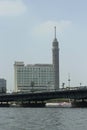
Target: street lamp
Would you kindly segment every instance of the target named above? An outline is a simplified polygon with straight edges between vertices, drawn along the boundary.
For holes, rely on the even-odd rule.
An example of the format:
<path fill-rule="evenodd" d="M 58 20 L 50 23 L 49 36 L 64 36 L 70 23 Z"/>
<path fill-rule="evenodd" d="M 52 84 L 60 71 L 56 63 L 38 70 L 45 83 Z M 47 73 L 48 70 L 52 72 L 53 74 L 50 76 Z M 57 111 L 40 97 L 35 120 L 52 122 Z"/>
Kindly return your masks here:
<path fill-rule="evenodd" d="M 70 73 L 68 76 L 68 86 L 70 89 L 70 83 L 71 79 L 70 78 Z"/>

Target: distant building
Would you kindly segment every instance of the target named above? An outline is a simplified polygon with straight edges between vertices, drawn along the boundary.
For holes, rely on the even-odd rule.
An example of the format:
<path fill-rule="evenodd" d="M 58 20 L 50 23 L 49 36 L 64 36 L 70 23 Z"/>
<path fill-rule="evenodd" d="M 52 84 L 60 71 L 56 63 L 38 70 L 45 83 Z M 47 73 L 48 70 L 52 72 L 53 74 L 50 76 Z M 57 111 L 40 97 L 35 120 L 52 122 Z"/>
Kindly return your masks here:
<path fill-rule="evenodd" d="M 14 67 L 14 72 L 15 90 L 16 92 L 21 91 L 41 90 L 52 89 L 58 90 L 59 88 L 59 44 L 56 37 L 56 26 L 55 29 L 55 35 L 52 45 L 52 62 L 54 63 L 50 64 L 36 64 L 32 65 L 30 64 L 25 66 L 24 63 L 25 62 L 15 62 Z"/>
<path fill-rule="evenodd" d="M 0 79 L 0 93 L 6 93 L 6 80 L 4 79 Z"/>
<path fill-rule="evenodd" d="M 54 78 L 53 65 L 51 64 L 38 64 L 30 65 L 32 64 L 26 65 L 25 66 L 23 62 L 15 62 L 14 67 L 14 76 L 15 80 L 14 78 L 15 84 L 15 90 L 16 92 L 20 91 L 18 92 L 22 91 L 20 92 L 24 91 L 22 92 L 34 91 L 43 90 L 54 89 Z"/>

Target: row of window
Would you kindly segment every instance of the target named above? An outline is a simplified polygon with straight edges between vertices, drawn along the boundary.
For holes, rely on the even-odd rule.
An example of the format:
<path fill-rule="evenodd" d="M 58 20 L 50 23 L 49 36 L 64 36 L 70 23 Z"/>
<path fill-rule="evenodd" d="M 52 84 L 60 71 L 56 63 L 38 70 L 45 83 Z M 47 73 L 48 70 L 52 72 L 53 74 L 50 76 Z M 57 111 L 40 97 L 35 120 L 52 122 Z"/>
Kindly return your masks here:
<path fill-rule="evenodd" d="M 34 81 L 35 85 L 36 83 L 47 84 L 51 84 L 51 82 L 47 81 Z M 17 84 L 31 84 L 32 81 L 28 82 L 24 81 L 18 81 Z"/>

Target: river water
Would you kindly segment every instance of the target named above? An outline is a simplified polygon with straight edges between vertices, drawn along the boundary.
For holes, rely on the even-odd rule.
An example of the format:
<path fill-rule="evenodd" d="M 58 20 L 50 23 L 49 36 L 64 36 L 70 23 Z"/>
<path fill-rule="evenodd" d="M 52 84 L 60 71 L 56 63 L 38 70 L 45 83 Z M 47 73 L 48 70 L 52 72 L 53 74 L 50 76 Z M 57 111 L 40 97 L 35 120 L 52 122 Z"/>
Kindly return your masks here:
<path fill-rule="evenodd" d="M 0 130 L 84 130 L 82 129 L 87 130 L 87 108 L 0 108 Z"/>

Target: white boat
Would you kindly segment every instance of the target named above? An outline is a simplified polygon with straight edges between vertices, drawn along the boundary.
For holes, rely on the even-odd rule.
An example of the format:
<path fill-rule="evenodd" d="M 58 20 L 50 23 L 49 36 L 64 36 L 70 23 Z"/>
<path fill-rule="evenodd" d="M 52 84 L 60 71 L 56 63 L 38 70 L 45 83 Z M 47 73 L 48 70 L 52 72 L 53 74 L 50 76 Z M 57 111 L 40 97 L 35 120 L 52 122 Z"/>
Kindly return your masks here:
<path fill-rule="evenodd" d="M 71 107 L 71 103 L 67 102 L 63 102 L 59 103 L 46 103 L 46 107 Z"/>

